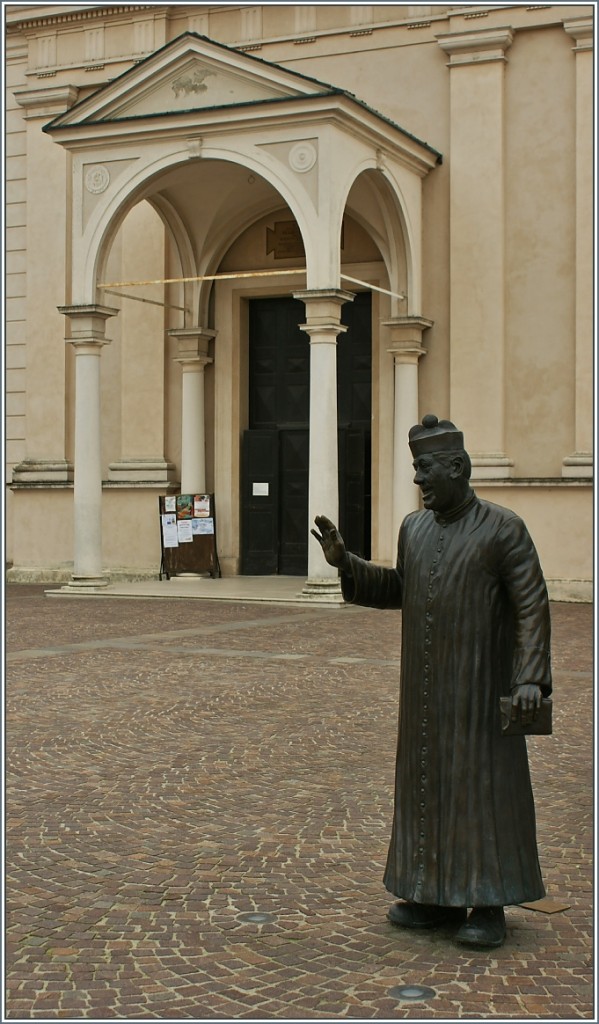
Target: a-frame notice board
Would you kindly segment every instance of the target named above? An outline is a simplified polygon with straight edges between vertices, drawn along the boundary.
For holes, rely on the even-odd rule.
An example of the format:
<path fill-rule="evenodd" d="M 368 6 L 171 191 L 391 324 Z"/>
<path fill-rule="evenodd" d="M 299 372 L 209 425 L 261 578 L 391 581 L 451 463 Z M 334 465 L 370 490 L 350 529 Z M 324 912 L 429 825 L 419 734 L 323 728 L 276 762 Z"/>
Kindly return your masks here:
<path fill-rule="evenodd" d="M 160 579 L 186 573 L 209 574 L 213 579 L 221 576 L 216 544 L 216 523 L 214 494 L 178 494 L 159 497 L 161 553 Z"/>

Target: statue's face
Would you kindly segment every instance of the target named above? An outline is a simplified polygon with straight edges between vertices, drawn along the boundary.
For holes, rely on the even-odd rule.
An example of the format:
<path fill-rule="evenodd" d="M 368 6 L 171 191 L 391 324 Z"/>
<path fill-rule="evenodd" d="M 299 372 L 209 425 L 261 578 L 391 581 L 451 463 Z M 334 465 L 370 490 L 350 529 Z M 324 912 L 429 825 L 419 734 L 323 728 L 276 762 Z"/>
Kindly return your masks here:
<path fill-rule="evenodd" d="M 414 483 L 420 487 L 425 508 L 439 512 L 448 511 L 457 506 L 462 498 L 463 485 L 460 471 L 452 461 L 443 461 L 432 454 L 418 456 L 414 461 L 413 465 L 415 470 Z"/>

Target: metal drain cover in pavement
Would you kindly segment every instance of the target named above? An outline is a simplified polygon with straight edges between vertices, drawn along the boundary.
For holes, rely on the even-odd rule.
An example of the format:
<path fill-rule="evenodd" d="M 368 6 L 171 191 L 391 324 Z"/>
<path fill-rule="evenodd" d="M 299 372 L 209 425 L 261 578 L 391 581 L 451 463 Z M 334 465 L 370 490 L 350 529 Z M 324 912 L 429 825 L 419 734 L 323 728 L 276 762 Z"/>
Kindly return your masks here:
<path fill-rule="evenodd" d="M 435 990 L 429 987 L 417 985 L 406 985 L 402 986 L 397 986 L 389 990 L 389 995 L 396 999 L 415 1001 L 423 1001 L 433 998 L 436 994 Z"/>
<path fill-rule="evenodd" d="M 275 921 L 275 915 L 267 913 L 257 912 L 249 912 L 247 913 L 242 913 L 238 915 L 238 920 L 244 921 L 250 923 L 269 923 Z"/>

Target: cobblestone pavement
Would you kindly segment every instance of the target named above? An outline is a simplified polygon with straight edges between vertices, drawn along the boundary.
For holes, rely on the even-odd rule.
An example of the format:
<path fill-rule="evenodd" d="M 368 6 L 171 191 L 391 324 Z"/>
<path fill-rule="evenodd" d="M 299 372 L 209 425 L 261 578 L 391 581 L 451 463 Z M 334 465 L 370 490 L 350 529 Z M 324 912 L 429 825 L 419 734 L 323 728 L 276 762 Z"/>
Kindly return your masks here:
<path fill-rule="evenodd" d="M 507 943 L 499 950 L 478 953 L 455 945 L 451 929 L 417 934 L 393 928 L 384 917 L 391 898 L 381 883 L 390 827 L 398 685 L 399 613 L 361 609 L 152 600 L 46 598 L 41 587 L 12 585 L 7 596 L 7 1019 L 410 1019 L 594 1019 L 592 972 L 592 608 L 554 603 L 555 734 L 528 741 L 537 807 L 540 853 L 548 896 L 570 908 L 550 914 L 520 907 L 509 908 Z M 414 1002 L 396 997 L 396 986 L 425 986 L 435 991 Z"/>

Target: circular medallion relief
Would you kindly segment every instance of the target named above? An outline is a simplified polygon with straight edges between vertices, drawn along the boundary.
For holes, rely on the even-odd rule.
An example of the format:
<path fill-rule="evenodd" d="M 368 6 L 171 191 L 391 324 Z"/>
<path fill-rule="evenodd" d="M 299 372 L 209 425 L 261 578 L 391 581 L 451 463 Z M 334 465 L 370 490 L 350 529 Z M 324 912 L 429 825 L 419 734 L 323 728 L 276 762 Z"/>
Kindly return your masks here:
<path fill-rule="evenodd" d="M 108 169 L 102 165 L 93 165 L 87 171 L 85 177 L 85 186 L 88 191 L 93 194 L 98 194 L 104 192 L 110 183 L 110 177 Z"/>
<path fill-rule="evenodd" d="M 289 163 L 292 169 L 301 173 L 311 170 L 315 164 L 317 159 L 317 155 L 315 147 L 311 143 L 303 142 L 294 145 L 289 152 Z"/>

